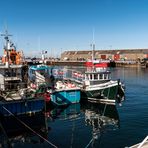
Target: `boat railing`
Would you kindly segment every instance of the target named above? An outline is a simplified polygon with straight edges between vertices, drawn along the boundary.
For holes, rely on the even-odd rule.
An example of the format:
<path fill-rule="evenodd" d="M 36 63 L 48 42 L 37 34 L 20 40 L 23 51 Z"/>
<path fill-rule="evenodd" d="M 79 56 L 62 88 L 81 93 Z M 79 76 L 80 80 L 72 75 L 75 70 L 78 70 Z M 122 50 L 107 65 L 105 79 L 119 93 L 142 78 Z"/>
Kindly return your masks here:
<path fill-rule="evenodd" d="M 134 145 L 128 148 L 141 148 L 145 145 L 144 144 L 148 142 L 148 136 L 146 136 L 144 140 L 139 144 Z"/>
<path fill-rule="evenodd" d="M 3 91 L 7 91 L 5 90 L 12 91 L 16 91 L 20 89 L 27 88 L 28 84 L 29 83 L 23 82 L 15 83 L 17 82 L 13 83 L 10 83 L 0 84 L 0 90 Z"/>
<path fill-rule="evenodd" d="M 54 71 L 53 69 L 53 74 L 56 79 L 68 79 L 75 82 L 82 84 L 84 79 L 84 74 L 80 71 L 79 71 L 72 69 L 67 69 L 59 70 L 55 69 Z"/>

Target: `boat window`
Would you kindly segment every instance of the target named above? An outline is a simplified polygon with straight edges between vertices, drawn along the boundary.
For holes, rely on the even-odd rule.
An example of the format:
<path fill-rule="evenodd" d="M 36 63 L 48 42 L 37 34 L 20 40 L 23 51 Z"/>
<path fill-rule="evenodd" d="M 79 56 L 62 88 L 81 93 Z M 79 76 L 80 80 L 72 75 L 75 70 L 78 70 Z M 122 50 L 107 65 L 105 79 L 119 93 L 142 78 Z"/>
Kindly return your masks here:
<path fill-rule="evenodd" d="M 97 80 L 98 80 L 98 74 L 94 74 L 94 79 Z"/>
<path fill-rule="evenodd" d="M 21 76 L 21 71 L 18 69 L 15 70 L 16 76 L 20 77 L 18 76 Z"/>
<path fill-rule="evenodd" d="M 100 74 L 99 77 L 99 79 L 103 79 L 103 74 Z"/>
<path fill-rule="evenodd" d="M 85 79 L 88 80 L 89 78 L 87 74 L 85 74 Z"/>
<path fill-rule="evenodd" d="M 12 69 L 11 73 L 14 78 L 16 75 L 16 70 L 14 69 Z"/>
<path fill-rule="evenodd" d="M 111 79 L 111 74 L 108 74 L 108 79 Z"/>
<path fill-rule="evenodd" d="M 90 79 L 92 79 L 92 74 L 90 74 Z"/>
<path fill-rule="evenodd" d="M 104 79 L 107 79 L 107 74 L 104 74 Z"/>
<path fill-rule="evenodd" d="M 5 75 L 6 77 L 10 77 L 11 75 L 9 71 L 10 70 L 5 70 Z"/>

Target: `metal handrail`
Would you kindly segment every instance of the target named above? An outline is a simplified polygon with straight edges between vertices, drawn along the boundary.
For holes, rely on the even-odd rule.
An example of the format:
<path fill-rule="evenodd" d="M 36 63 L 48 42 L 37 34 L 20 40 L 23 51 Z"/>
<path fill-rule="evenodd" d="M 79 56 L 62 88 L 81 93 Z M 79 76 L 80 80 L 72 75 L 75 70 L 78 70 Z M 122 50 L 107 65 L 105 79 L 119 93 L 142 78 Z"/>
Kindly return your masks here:
<path fill-rule="evenodd" d="M 146 137 L 140 144 L 137 148 L 141 148 L 142 145 L 148 140 L 148 136 L 146 136 Z"/>
<path fill-rule="evenodd" d="M 147 142 L 148 142 L 147 139 L 148 141 L 148 136 L 146 136 L 144 140 L 142 142 L 129 147 L 124 147 L 127 148 L 142 148 L 143 145 Z"/>

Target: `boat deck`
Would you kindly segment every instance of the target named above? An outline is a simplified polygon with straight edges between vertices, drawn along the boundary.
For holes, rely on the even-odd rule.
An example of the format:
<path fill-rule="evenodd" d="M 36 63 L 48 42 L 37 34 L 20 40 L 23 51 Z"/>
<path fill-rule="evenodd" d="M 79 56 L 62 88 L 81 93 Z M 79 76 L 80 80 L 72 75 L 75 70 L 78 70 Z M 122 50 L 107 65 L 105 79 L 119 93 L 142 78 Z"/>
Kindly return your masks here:
<path fill-rule="evenodd" d="M 148 148 L 148 135 L 142 142 L 134 145 L 128 148 Z"/>
<path fill-rule="evenodd" d="M 148 141 L 146 142 L 141 146 L 139 147 L 140 144 L 137 144 L 130 147 L 128 148 L 148 148 Z"/>
<path fill-rule="evenodd" d="M 100 103 L 104 104 L 108 104 L 112 105 L 110 104 L 115 105 L 116 104 L 115 100 L 110 100 L 106 98 L 107 99 L 98 98 L 100 99 L 92 98 L 88 97 L 88 101 L 94 103 Z"/>
<path fill-rule="evenodd" d="M 17 100 L 21 100 L 23 98 L 21 96 L 17 94 L 13 94 L 13 95 L 10 96 L 12 97 L 7 97 L 7 96 L 3 99 L 6 101 L 11 101 L 14 100 L 12 101 Z"/>

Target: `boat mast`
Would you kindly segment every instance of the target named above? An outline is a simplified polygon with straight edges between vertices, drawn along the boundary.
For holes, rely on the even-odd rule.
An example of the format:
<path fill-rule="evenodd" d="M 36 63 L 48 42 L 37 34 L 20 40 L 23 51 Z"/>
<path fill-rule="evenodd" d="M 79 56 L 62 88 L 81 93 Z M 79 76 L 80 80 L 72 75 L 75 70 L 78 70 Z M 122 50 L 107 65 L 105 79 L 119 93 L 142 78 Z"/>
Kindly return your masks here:
<path fill-rule="evenodd" d="M 8 31 L 6 29 L 4 34 L 1 34 L 2 37 L 3 35 L 6 42 L 5 43 L 4 49 L 6 50 L 10 50 L 11 48 L 10 49 L 11 43 L 9 39 L 9 36 L 13 36 L 9 34 L 8 35 Z"/>
<path fill-rule="evenodd" d="M 5 42 L 6 40 L 4 47 L 4 49 L 6 53 L 5 57 L 6 55 L 6 66 L 9 67 L 9 62 L 10 58 L 9 51 L 11 48 L 12 44 L 9 39 L 9 36 L 13 36 L 9 34 L 8 35 L 8 30 L 6 29 L 4 34 L 1 34 L 1 36 L 4 36 Z"/>
<path fill-rule="evenodd" d="M 94 28 L 93 30 L 93 35 L 92 48 L 92 63 L 94 61 L 95 57 L 95 52 L 94 54 L 95 50 L 95 46 L 94 35 Z"/>
<path fill-rule="evenodd" d="M 42 50 L 41 54 L 42 52 L 42 63 L 45 64 L 46 63 L 45 58 L 45 54 L 47 54 L 47 50 Z"/>

